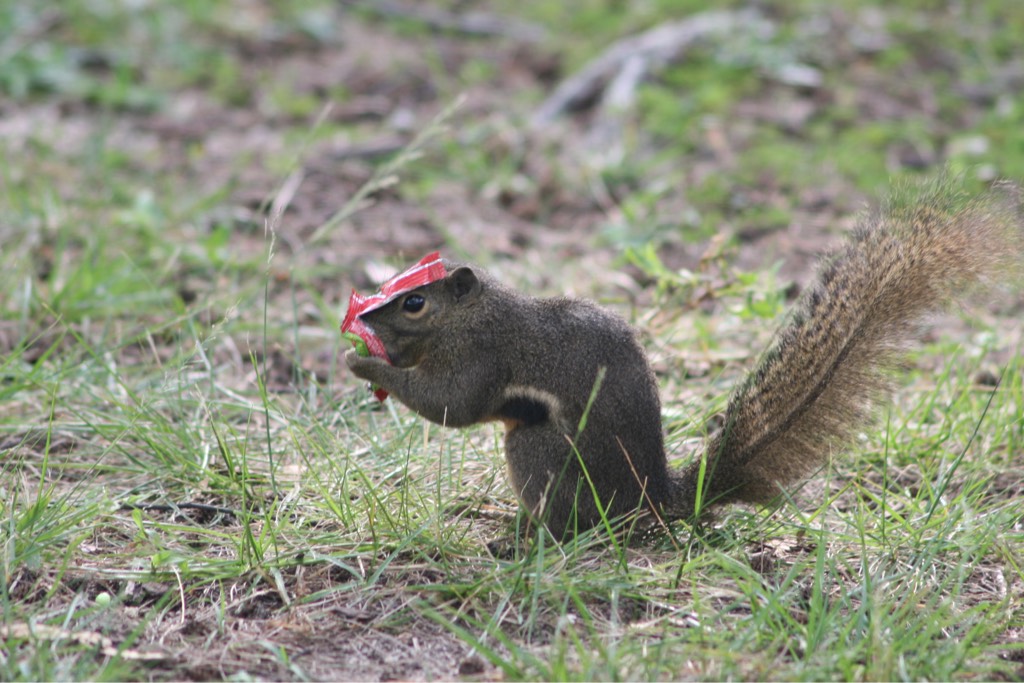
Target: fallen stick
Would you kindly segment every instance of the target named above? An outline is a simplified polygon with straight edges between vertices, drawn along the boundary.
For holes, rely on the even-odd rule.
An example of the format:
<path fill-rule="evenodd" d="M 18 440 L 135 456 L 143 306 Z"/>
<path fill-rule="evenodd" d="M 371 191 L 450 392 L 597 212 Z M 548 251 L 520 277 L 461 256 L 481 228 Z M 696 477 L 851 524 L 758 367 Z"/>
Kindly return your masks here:
<path fill-rule="evenodd" d="M 739 31 L 760 34 L 771 34 L 775 25 L 755 10 L 711 11 L 695 15 L 682 20 L 660 24 L 640 34 L 623 38 L 610 46 L 578 72 L 562 82 L 555 90 L 535 111 L 530 120 L 531 126 L 537 128 L 546 126 L 562 115 L 587 102 L 595 101 L 607 84 L 616 81 L 616 87 L 610 89 L 612 102 L 607 106 L 621 106 L 632 99 L 632 92 L 651 70 L 678 60 L 687 49 L 700 40 Z"/>

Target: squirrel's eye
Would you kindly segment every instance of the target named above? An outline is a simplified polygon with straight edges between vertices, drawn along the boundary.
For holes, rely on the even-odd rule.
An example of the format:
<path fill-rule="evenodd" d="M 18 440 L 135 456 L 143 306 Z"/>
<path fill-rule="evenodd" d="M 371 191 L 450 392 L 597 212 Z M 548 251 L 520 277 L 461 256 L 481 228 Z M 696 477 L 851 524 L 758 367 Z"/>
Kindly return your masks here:
<path fill-rule="evenodd" d="M 404 299 L 402 306 L 403 310 L 409 313 L 416 313 L 422 310 L 425 304 L 425 299 L 422 295 L 416 294 L 411 294 Z"/>

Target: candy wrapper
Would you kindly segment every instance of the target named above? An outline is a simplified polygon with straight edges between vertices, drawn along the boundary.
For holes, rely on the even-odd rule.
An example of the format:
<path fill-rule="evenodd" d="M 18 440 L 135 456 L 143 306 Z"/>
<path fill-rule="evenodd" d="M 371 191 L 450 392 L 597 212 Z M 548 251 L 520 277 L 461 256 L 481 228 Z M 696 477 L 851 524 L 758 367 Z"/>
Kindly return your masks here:
<path fill-rule="evenodd" d="M 447 274 L 438 252 L 434 252 L 424 257 L 416 264 L 385 282 L 377 293 L 367 296 L 359 295 L 354 289 L 351 294 L 347 311 L 341 327 L 342 336 L 351 341 L 360 356 L 375 356 L 390 362 L 389 358 L 383 343 L 361 319 L 362 314 L 382 307 L 400 295 L 422 286 L 444 278 Z M 373 386 L 373 391 L 378 400 L 382 401 L 388 396 L 387 392 L 379 387 Z"/>

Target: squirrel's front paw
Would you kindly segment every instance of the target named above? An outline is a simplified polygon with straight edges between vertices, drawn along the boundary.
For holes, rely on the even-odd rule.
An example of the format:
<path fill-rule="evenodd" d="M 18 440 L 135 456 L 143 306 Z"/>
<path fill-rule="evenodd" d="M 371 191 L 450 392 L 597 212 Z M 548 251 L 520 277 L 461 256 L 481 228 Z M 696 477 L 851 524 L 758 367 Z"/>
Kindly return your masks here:
<path fill-rule="evenodd" d="M 387 367 L 390 365 L 384 360 L 374 356 L 363 356 L 359 355 L 357 349 L 350 349 L 344 353 L 345 361 L 349 369 L 357 376 L 363 379 L 374 380 L 371 376 L 375 369 L 382 367 Z"/>

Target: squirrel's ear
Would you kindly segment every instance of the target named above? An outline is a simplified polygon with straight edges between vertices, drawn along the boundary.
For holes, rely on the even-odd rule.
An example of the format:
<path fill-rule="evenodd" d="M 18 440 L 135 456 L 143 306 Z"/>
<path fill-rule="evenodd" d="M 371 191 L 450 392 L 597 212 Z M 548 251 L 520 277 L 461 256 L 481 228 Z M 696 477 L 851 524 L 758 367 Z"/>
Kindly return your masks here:
<path fill-rule="evenodd" d="M 449 276 L 449 280 L 456 300 L 460 300 L 469 295 L 476 295 L 480 290 L 480 283 L 476 275 L 472 269 L 468 267 L 462 266 L 453 271 Z"/>

